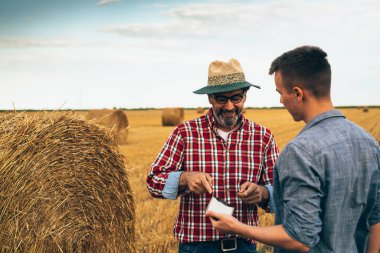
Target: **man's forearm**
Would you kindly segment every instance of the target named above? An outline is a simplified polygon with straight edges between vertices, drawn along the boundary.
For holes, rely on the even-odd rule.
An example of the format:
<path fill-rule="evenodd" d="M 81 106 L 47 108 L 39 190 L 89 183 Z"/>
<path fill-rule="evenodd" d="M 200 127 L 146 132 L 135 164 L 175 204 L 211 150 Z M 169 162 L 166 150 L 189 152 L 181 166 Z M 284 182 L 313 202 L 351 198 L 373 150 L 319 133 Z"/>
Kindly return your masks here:
<path fill-rule="evenodd" d="M 378 223 L 376 224 L 371 226 L 367 244 L 367 248 L 366 253 L 378 253 L 380 249 L 380 223 Z"/>
<path fill-rule="evenodd" d="M 180 177 L 179 184 L 180 189 L 182 187 L 186 187 L 187 185 L 187 176 L 188 172 L 184 171 L 184 173 L 183 171 Z"/>
<path fill-rule="evenodd" d="M 268 189 L 264 186 L 260 186 L 262 191 L 262 201 L 264 202 L 268 202 L 269 200 L 269 193 Z"/>
<path fill-rule="evenodd" d="M 188 172 L 182 172 L 182 173 L 179 179 L 178 191 L 180 192 L 184 192 L 187 188 L 187 182 L 186 177 Z"/>
<path fill-rule="evenodd" d="M 274 246 L 290 250 L 295 250 L 301 252 L 308 252 L 309 248 L 300 242 L 291 238 L 286 232 L 282 225 L 271 226 L 265 227 L 258 227 L 250 226 L 242 223 L 241 231 L 240 235 L 244 237 L 253 239 L 268 245 Z"/>

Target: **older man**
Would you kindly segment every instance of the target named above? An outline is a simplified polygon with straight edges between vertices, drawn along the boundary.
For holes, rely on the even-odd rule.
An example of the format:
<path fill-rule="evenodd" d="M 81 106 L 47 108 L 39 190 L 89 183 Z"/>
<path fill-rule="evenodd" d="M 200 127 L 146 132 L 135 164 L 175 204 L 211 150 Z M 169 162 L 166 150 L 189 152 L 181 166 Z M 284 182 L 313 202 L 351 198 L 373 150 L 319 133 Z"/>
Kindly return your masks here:
<path fill-rule="evenodd" d="M 147 180 L 147 187 L 153 197 L 175 199 L 180 195 L 181 199 L 180 208 L 174 230 L 174 235 L 179 241 L 179 252 L 256 252 L 255 241 L 238 238 L 235 234 L 225 235 L 214 230 L 209 219 L 205 216 L 206 208 L 213 195 L 234 208 L 233 216 L 247 225 L 256 226 L 257 222 L 257 205 L 267 208 L 270 195 L 274 164 L 279 153 L 272 134 L 268 129 L 245 118 L 242 113 L 247 96 L 247 92 L 250 87 L 261 88 L 246 81 L 242 68 L 237 60 L 232 59 L 228 62 L 215 61 L 210 64 L 208 74 L 208 85 L 194 92 L 198 94 L 207 94 L 211 107 L 207 114 L 184 123 L 175 128 L 151 167 Z"/>

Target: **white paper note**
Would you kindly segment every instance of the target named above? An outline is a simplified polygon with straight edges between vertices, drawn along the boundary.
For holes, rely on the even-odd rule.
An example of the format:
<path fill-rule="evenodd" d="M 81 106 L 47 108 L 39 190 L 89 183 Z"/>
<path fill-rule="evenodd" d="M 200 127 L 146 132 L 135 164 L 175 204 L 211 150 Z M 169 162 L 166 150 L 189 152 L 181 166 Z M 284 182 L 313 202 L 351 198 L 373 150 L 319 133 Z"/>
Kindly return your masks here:
<path fill-rule="evenodd" d="M 233 207 L 228 206 L 223 203 L 219 201 L 214 197 L 212 197 L 208 205 L 207 210 L 210 210 L 214 212 L 230 215 L 232 216 L 234 209 Z"/>

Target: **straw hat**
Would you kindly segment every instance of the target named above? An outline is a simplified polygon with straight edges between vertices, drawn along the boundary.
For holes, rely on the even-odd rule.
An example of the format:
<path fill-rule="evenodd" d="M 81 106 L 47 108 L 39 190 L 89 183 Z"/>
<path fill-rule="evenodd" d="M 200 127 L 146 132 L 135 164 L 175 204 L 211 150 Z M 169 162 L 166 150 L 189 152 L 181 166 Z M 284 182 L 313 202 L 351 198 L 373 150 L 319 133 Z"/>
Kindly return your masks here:
<path fill-rule="evenodd" d="M 208 84 L 204 87 L 193 92 L 196 94 L 205 94 L 222 93 L 231 91 L 252 86 L 260 89 L 260 86 L 256 85 L 250 83 L 245 80 L 245 76 L 241 67 L 240 63 L 235 59 L 230 59 L 228 63 L 220 61 L 214 61 L 210 63 L 208 73 Z"/>

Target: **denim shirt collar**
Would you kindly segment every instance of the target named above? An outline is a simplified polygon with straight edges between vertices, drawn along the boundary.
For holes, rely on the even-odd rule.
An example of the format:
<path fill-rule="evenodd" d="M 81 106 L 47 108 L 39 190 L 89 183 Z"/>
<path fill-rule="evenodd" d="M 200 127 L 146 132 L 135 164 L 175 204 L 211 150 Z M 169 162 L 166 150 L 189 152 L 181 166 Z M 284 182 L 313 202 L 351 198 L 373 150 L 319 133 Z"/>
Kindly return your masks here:
<path fill-rule="evenodd" d="M 345 117 L 339 110 L 335 110 L 335 109 L 320 114 L 311 120 L 302 130 L 299 134 L 300 134 L 305 131 L 309 129 L 313 126 L 327 119 L 337 117 L 341 117 L 345 118 Z"/>

